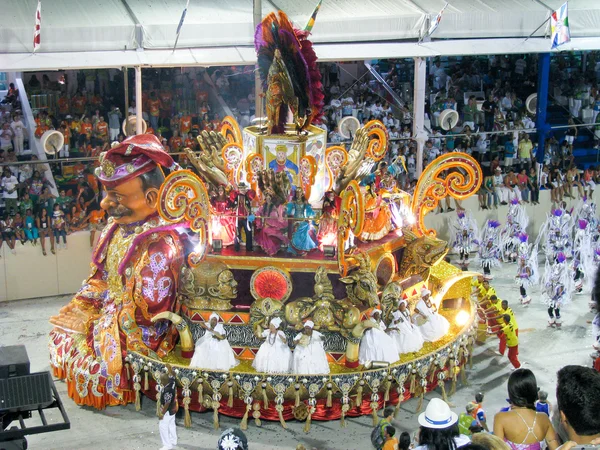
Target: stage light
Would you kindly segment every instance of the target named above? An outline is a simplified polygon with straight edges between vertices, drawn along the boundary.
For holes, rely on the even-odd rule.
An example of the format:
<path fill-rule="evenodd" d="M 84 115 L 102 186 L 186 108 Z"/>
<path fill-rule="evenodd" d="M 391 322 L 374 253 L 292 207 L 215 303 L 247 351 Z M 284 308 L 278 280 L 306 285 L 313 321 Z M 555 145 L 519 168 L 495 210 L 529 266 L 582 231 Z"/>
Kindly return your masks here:
<path fill-rule="evenodd" d="M 323 252 L 325 256 L 325 257 L 329 257 L 332 258 L 335 256 L 336 250 L 335 246 L 331 245 L 324 245 L 323 248 Z"/>
<path fill-rule="evenodd" d="M 468 322 L 470 318 L 470 314 L 466 311 L 464 310 L 460 310 L 456 316 L 455 321 L 457 325 L 462 326 L 466 325 Z"/>
<path fill-rule="evenodd" d="M 223 246 L 223 241 L 220 239 L 213 239 L 212 245 L 212 249 L 214 253 L 221 253 Z"/>

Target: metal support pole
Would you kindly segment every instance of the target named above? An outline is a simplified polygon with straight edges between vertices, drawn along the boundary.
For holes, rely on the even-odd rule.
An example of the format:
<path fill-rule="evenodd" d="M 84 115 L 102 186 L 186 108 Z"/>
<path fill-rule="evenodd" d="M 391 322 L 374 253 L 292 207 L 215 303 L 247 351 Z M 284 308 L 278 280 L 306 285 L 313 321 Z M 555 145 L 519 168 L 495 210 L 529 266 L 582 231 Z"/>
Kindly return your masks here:
<path fill-rule="evenodd" d="M 539 54 L 538 65 L 537 101 L 536 116 L 536 122 L 538 149 L 536 156 L 538 163 L 543 162 L 545 151 L 545 140 L 550 130 L 550 127 L 546 120 L 547 116 L 548 98 L 549 87 L 550 65 L 551 53 L 543 53 Z"/>
<path fill-rule="evenodd" d="M 261 105 L 262 105 L 261 97 L 262 93 L 260 78 L 258 71 L 259 70 L 255 70 L 255 117 L 262 117 L 263 113 Z M 254 0 L 253 5 L 253 22 L 255 31 L 262 20 L 262 0 Z M 258 69 L 257 64 L 254 69 Z"/>
<path fill-rule="evenodd" d="M 127 119 L 128 115 L 129 105 L 129 92 L 128 73 L 128 69 L 127 67 L 123 67 L 124 81 L 124 100 L 125 109 L 123 113 L 124 118 Z"/>
<path fill-rule="evenodd" d="M 136 134 L 138 135 L 143 133 L 143 129 L 142 122 L 143 124 L 142 109 L 142 79 L 141 66 L 135 66 L 135 85 L 136 107 Z"/>
<path fill-rule="evenodd" d="M 414 72 L 413 111 L 413 135 L 417 143 L 416 168 L 416 176 L 419 177 L 423 169 L 423 153 L 424 145 L 427 139 L 427 134 L 424 128 L 425 104 L 426 70 L 426 58 L 416 57 L 415 60 Z"/>

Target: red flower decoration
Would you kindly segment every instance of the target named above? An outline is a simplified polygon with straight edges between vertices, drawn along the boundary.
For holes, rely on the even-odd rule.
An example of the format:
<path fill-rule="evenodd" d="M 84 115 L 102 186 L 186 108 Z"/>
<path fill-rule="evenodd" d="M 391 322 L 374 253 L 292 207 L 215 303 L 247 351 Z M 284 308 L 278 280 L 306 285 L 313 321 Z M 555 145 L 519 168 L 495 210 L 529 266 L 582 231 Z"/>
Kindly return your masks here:
<path fill-rule="evenodd" d="M 289 297 L 289 284 L 287 277 L 281 272 L 274 270 L 264 270 L 254 276 L 254 282 L 253 286 L 258 298 L 272 298 L 281 301 L 283 301 Z"/>

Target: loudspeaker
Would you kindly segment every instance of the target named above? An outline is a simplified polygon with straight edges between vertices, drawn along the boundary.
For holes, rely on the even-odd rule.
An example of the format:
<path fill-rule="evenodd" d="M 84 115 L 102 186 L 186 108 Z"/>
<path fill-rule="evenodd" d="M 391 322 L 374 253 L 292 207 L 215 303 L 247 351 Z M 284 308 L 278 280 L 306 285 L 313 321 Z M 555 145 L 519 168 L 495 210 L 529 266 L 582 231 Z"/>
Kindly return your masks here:
<path fill-rule="evenodd" d="M 17 345 L 13 346 L 0 346 L 0 379 L 5 379 L 19 376 L 28 375 L 30 372 L 30 363 L 25 346 L 23 345 Z"/>

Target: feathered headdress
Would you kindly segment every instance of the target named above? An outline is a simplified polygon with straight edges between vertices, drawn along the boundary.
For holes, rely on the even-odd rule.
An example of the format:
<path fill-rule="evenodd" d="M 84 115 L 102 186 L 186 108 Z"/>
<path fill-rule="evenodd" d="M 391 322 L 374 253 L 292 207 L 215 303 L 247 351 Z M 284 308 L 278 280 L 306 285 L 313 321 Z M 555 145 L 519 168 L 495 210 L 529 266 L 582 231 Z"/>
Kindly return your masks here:
<path fill-rule="evenodd" d="M 552 215 L 555 217 L 561 217 L 563 214 L 563 210 L 561 209 L 553 209 L 552 211 Z"/>
<path fill-rule="evenodd" d="M 500 222 L 499 222 L 495 220 L 489 220 L 488 223 L 488 227 L 494 229 L 498 228 L 500 226 Z"/>
<path fill-rule="evenodd" d="M 584 219 L 579 219 L 578 221 L 578 225 L 580 230 L 584 230 L 586 229 L 588 225 L 588 221 Z"/>
<path fill-rule="evenodd" d="M 257 55 L 257 65 L 263 89 L 266 93 L 268 87 L 267 83 L 271 66 L 276 58 L 280 56 L 281 61 L 285 66 L 286 71 L 292 86 L 294 96 L 298 98 L 298 116 L 307 118 L 303 128 L 320 118 L 324 104 L 320 72 L 317 67 L 317 58 L 311 43 L 308 39 L 309 31 L 295 29 L 285 13 L 279 10 L 278 14 L 272 13 L 266 16 L 258 26 L 255 33 L 255 48 Z M 285 121 L 287 114 L 287 108 L 282 108 L 278 123 L 274 125 L 273 133 L 283 132 L 285 128 Z"/>
<path fill-rule="evenodd" d="M 459 218 L 461 219 L 465 217 L 465 212 L 461 210 L 460 209 L 457 213 L 458 217 Z"/>
<path fill-rule="evenodd" d="M 526 243 L 528 240 L 528 235 L 525 233 L 520 233 L 518 236 L 520 242 L 522 243 Z"/>
<path fill-rule="evenodd" d="M 519 200 L 515 197 L 513 197 L 513 198 L 510 203 L 512 204 L 510 205 L 517 205 L 519 204 Z"/>
<path fill-rule="evenodd" d="M 558 252 L 556 259 L 558 263 L 562 263 L 566 261 L 566 255 L 562 252 Z"/>

